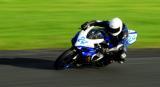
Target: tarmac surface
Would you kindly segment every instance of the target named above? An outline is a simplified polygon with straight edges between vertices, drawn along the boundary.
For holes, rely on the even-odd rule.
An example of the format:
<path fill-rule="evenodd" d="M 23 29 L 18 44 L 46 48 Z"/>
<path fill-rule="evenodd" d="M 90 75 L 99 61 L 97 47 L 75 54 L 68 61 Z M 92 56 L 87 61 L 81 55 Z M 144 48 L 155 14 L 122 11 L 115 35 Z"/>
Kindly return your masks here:
<path fill-rule="evenodd" d="M 53 66 L 55 59 L 65 50 L 63 50 L 41 49 L 43 50 L 39 50 L 11 51 L 0 51 L 0 87 L 160 87 L 160 49 L 129 49 L 128 51 L 128 55 L 127 62 L 123 64 L 113 63 L 105 67 L 99 68 L 84 68 L 80 69 L 62 70 L 54 70 Z"/>

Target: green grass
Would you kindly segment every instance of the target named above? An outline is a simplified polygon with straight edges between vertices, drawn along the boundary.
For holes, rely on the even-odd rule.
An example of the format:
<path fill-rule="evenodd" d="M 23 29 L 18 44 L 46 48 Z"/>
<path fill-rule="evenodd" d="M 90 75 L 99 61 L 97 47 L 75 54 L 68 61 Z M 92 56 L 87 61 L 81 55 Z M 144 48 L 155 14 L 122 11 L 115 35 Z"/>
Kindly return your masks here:
<path fill-rule="evenodd" d="M 0 50 L 9 50 L 28 49 L 32 49 L 55 48 L 66 48 L 71 45 L 70 40 L 79 29 L 78 29 L 82 23 L 86 21 L 99 19 L 100 20 L 105 20 L 110 19 L 114 17 L 120 17 L 128 26 L 128 28 L 136 30 L 139 33 L 137 42 L 129 47 L 134 48 L 159 48 L 160 46 L 160 8 L 160 0 L 0 0 Z"/>

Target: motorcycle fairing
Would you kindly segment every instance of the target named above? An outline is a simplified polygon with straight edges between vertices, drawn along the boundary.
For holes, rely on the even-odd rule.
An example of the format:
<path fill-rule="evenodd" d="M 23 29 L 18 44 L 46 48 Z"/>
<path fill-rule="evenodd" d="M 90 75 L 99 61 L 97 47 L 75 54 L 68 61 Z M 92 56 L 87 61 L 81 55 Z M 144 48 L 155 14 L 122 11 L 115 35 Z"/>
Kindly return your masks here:
<path fill-rule="evenodd" d="M 88 29 L 80 31 L 79 35 L 75 44 L 76 47 L 79 46 L 87 47 L 94 48 L 96 43 L 97 44 L 98 44 L 104 41 L 104 39 L 88 39 L 87 36 L 88 32 L 94 28 L 94 26 L 89 27 Z"/>

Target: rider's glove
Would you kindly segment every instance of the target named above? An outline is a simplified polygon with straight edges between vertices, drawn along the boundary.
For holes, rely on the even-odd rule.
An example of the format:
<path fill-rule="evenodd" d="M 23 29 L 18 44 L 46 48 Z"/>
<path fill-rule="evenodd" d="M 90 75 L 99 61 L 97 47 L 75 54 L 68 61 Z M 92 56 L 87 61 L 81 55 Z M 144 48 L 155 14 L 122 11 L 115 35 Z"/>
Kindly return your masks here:
<path fill-rule="evenodd" d="M 89 22 L 85 22 L 85 23 L 81 25 L 81 29 L 84 30 L 86 30 L 89 26 Z"/>
<path fill-rule="evenodd" d="M 93 21 L 87 22 L 85 22 L 85 23 L 81 25 L 81 29 L 84 30 L 86 30 L 88 27 L 93 26 L 95 25 L 93 24 L 97 21 L 94 20 Z"/>

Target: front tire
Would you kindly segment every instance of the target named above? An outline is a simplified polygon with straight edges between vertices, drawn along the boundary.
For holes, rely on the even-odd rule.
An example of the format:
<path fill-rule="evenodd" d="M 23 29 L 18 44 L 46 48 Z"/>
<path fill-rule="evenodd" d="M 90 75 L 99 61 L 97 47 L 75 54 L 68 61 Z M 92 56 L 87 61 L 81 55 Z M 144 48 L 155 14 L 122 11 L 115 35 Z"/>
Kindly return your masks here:
<path fill-rule="evenodd" d="M 72 58 L 75 58 L 77 55 L 76 50 L 73 48 L 71 48 L 65 51 L 65 52 L 61 54 L 55 62 L 54 64 L 54 68 L 58 70 L 63 69 L 73 68 L 75 65 L 75 60 L 77 60 Z"/>

